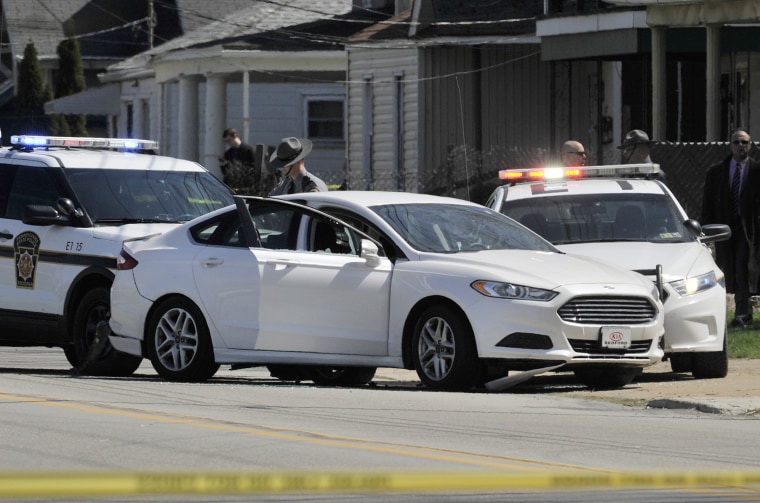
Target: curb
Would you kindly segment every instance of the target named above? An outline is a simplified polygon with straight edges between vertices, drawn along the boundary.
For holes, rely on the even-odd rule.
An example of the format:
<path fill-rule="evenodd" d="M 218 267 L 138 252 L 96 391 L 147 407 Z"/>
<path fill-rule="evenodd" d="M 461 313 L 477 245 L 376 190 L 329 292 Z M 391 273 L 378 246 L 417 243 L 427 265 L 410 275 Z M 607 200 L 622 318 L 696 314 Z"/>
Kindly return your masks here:
<path fill-rule="evenodd" d="M 647 402 L 646 408 L 679 409 L 692 409 L 702 413 L 733 415 L 735 416 L 744 415 L 760 415 L 760 398 L 719 398 L 705 397 L 703 398 L 695 398 L 687 400 L 679 399 L 658 399 Z"/>

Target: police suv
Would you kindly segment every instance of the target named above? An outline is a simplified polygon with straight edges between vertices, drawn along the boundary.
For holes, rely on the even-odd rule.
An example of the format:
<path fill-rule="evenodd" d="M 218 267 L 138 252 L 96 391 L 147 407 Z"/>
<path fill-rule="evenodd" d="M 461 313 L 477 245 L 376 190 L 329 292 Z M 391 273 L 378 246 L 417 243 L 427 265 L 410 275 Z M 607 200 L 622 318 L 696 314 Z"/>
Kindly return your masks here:
<path fill-rule="evenodd" d="M 180 223 L 233 203 L 232 192 L 202 166 L 194 162 L 156 155 L 157 142 L 133 139 L 12 136 L 10 148 L 0 148 L 0 345 L 61 347 L 72 366 L 81 372 L 96 375 L 130 375 L 139 365 L 142 359 L 115 351 L 97 329 L 109 316 L 109 293 L 122 243 L 126 239 L 159 233 Z"/>
<path fill-rule="evenodd" d="M 486 205 L 515 219 L 566 252 L 594 257 L 650 276 L 659 284 L 665 311 L 664 353 L 674 372 L 691 372 L 696 378 L 718 378 L 727 376 L 728 362 L 726 339 L 726 294 L 724 276 L 714 261 L 708 243 L 731 238 L 730 228 L 725 225 L 702 225 L 689 218 L 677 200 L 660 178 L 659 166 L 655 164 L 591 166 L 573 168 L 503 169 L 498 175 L 508 183 L 495 189 Z"/>

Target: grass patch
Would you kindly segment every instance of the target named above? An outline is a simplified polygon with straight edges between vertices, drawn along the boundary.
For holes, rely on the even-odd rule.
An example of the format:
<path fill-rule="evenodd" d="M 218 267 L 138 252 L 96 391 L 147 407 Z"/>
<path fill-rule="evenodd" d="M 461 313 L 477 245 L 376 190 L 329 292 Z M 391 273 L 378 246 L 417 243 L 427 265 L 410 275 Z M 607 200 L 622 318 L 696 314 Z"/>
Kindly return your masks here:
<path fill-rule="evenodd" d="M 736 328 L 728 327 L 728 337 L 727 342 L 729 358 L 737 358 L 760 359 L 760 324 L 756 321 L 754 327 L 742 328 Z M 727 324 L 733 319 L 734 314 L 731 310 L 727 315 Z"/>

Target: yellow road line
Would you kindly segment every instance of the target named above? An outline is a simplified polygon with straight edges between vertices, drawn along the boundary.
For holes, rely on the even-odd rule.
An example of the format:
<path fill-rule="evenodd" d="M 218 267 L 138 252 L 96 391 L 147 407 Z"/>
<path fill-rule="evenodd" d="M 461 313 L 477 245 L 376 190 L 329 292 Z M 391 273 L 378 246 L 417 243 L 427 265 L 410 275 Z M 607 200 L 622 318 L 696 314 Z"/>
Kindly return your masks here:
<path fill-rule="evenodd" d="M 606 473 L 608 471 L 589 467 L 467 452 L 406 444 L 378 441 L 362 438 L 333 435 L 302 430 L 297 430 L 261 425 L 252 426 L 247 424 L 209 418 L 174 414 L 131 408 L 109 404 L 98 404 L 90 402 L 63 401 L 39 395 L 21 395 L 0 392 L 0 399 L 5 400 L 35 403 L 42 405 L 96 413 L 198 427 L 202 428 L 251 434 L 288 441 L 323 445 L 442 461 L 501 470 L 506 469 L 524 472 L 545 473 L 547 468 L 577 471 Z"/>

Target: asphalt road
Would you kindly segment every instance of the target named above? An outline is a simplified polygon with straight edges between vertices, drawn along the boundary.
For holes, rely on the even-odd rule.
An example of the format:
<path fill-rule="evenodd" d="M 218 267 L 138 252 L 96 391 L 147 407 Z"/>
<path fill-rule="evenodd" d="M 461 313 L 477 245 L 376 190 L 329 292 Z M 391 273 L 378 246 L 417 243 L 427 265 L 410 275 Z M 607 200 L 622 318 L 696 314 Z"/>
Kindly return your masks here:
<path fill-rule="evenodd" d="M 79 377 L 71 373 L 60 349 L 0 348 L 0 478 L 0 500 L 21 501 L 34 495 L 47 501 L 80 501 L 85 494 L 97 501 L 472 501 L 760 501 L 760 420 L 750 415 L 707 414 L 687 409 L 655 409 L 551 393 L 449 393 L 424 391 L 411 380 L 399 380 L 394 372 L 380 370 L 374 385 L 360 388 L 319 388 L 307 383 L 281 383 L 270 378 L 264 369 L 223 370 L 206 384 L 165 383 L 146 363 L 132 378 L 114 379 Z"/>

